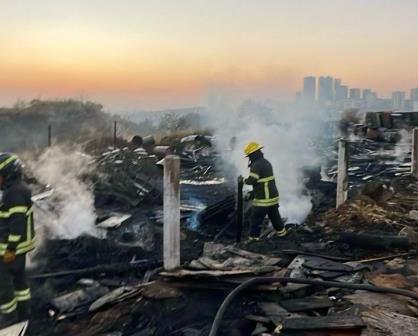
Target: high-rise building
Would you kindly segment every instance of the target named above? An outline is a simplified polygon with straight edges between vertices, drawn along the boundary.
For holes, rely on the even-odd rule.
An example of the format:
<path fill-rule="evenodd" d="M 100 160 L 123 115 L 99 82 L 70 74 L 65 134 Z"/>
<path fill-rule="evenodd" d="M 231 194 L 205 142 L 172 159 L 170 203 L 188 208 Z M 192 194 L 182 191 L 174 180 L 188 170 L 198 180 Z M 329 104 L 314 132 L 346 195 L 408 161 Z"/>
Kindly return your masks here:
<path fill-rule="evenodd" d="M 378 93 L 371 91 L 373 90 L 363 90 L 363 99 L 365 102 L 367 108 L 371 108 L 376 107 L 377 99 L 378 99 L 377 94 Z"/>
<path fill-rule="evenodd" d="M 334 100 L 334 93 L 333 78 L 329 76 L 325 77 L 321 76 L 319 79 L 319 85 L 318 100 L 322 103 L 330 102 Z"/>
<path fill-rule="evenodd" d="M 338 79 L 334 79 L 334 92 L 336 93 L 341 85 L 342 85 L 341 79 L 337 78 Z"/>
<path fill-rule="evenodd" d="M 403 110 L 405 107 L 405 97 L 406 95 L 404 91 L 396 91 L 392 93 L 392 108 L 395 110 Z"/>
<path fill-rule="evenodd" d="M 342 83 L 341 79 L 337 78 L 339 79 L 334 79 L 334 93 L 333 91 L 335 101 L 339 101 L 343 98 L 340 98 L 341 93 L 341 89 Z"/>
<path fill-rule="evenodd" d="M 361 90 L 358 88 L 351 88 L 349 92 L 349 99 L 354 100 L 360 100 L 361 96 Z"/>
<path fill-rule="evenodd" d="M 342 85 L 338 86 L 340 87 L 336 87 L 335 96 L 336 101 L 339 101 L 347 99 L 348 95 L 348 86 Z"/>
<path fill-rule="evenodd" d="M 372 94 L 372 90 L 370 89 L 363 89 L 362 94 L 362 99 L 366 100 L 368 96 L 370 96 Z"/>
<path fill-rule="evenodd" d="M 418 102 L 418 88 L 414 88 L 412 89 L 411 90 L 410 98 L 413 102 L 414 101 Z"/>
<path fill-rule="evenodd" d="M 303 83 L 303 99 L 308 102 L 312 102 L 315 101 L 316 97 L 316 77 L 310 76 L 306 77 L 305 76 Z"/>

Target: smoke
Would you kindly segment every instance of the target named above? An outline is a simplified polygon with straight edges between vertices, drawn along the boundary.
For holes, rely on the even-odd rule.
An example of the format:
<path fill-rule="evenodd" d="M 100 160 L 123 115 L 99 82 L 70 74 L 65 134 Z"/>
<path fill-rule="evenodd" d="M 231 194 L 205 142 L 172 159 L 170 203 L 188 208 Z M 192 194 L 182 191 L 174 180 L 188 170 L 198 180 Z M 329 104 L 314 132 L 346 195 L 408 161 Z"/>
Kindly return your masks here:
<path fill-rule="evenodd" d="M 265 157 L 272 163 L 280 195 L 280 209 L 282 216 L 288 218 L 288 222 L 295 223 L 302 223 L 312 208 L 311 199 L 305 188 L 303 173 L 303 168 L 309 166 L 320 166 L 317 153 L 312 145 L 316 137 L 322 133 L 322 118 L 318 111 L 312 111 L 295 106 L 289 110 L 282 106 L 275 106 L 271 104 L 263 104 L 252 101 L 246 101 L 237 110 L 227 106 L 212 106 L 211 109 L 213 122 L 220 148 L 229 148 L 231 137 L 235 136 L 235 146 L 223 156 L 227 166 L 235 168 L 235 174 L 248 175 L 248 161 L 243 154 L 243 148 L 249 141 L 255 141 L 263 144 Z"/>
<path fill-rule="evenodd" d="M 37 226 L 41 225 L 41 235 L 45 235 L 49 238 L 55 238 L 72 239 L 82 235 L 88 235 L 97 236 L 99 233 L 95 226 L 96 214 L 95 216 L 94 196 L 88 185 L 81 180 L 82 175 L 87 173 L 91 168 L 88 163 L 90 159 L 87 155 L 59 147 L 52 147 L 47 150 L 34 162 L 29 162 L 29 165 L 35 177 L 40 183 L 50 186 L 54 191 L 53 196 L 45 201 L 40 201 L 35 213 Z"/>
<path fill-rule="evenodd" d="M 411 142 L 412 138 L 411 133 L 404 129 L 403 129 L 399 131 L 400 138 L 398 142 L 396 144 L 394 149 L 394 153 L 396 157 L 399 162 L 403 162 L 407 157 L 410 157 L 411 146 Z"/>

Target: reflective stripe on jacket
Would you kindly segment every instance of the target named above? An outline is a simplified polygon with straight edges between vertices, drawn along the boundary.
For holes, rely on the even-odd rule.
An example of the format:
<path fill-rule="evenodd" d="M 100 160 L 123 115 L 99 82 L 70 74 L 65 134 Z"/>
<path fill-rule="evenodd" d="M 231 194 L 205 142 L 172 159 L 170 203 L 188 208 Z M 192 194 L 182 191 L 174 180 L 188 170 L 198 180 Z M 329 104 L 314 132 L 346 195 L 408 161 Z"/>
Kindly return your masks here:
<path fill-rule="evenodd" d="M 6 250 L 16 251 L 18 255 L 26 253 L 35 248 L 35 236 L 31 195 L 30 191 L 22 182 L 17 182 L 9 186 L 4 190 L 1 204 L 0 205 L 0 256 L 4 255 Z"/>
<path fill-rule="evenodd" d="M 245 183 L 253 186 L 254 198 L 253 202 L 253 206 L 263 207 L 267 207 L 272 206 L 279 204 L 279 194 L 276 185 L 272 166 L 269 161 L 264 158 L 265 157 L 261 157 L 251 163 L 250 168 L 250 173 L 249 177 L 245 181 Z"/>

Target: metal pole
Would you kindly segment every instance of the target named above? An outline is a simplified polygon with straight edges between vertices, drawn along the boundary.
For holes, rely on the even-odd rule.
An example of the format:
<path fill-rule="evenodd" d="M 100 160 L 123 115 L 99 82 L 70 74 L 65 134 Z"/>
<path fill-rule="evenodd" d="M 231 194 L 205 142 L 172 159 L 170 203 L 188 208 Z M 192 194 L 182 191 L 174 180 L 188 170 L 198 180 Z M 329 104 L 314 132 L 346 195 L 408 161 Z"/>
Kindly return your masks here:
<path fill-rule="evenodd" d="M 336 207 L 337 208 L 347 200 L 348 190 L 348 184 L 347 173 L 348 169 L 349 151 L 349 145 L 347 141 L 343 139 L 340 139 L 338 145 L 338 169 L 337 184 Z"/>
<path fill-rule="evenodd" d="M 180 157 L 173 155 L 167 155 L 164 160 L 164 228 L 163 247 L 164 269 L 169 270 L 174 270 L 180 266 L 180 182 Z"/>
<path fill-rule="evenodd" d="M 114 121 L 113 139 L 113 144 L 116 149 L 117 135 L 117 121 Z"/>
<path fill-rule="evenodd" d="M 48 147 L 51 147 L 52 143 L 52 125 L 48 125 Z"/>
<path fill-rule="evenodd" d="M 411 172 L 412 176 L 416 179 L 418 179 L 418 128 L 414 128 L 412 132 L 412 150 L 411 159 L 412 163 L 411 168 Z"/>
<path fill-rule="evenodd" d="M 239 175 L 238 180 L 237 187 L 238 187 L 237 191 L 236 210 L 236 242 L 238 243 L 241 241 L 243 225 L 243 177 Z"/>

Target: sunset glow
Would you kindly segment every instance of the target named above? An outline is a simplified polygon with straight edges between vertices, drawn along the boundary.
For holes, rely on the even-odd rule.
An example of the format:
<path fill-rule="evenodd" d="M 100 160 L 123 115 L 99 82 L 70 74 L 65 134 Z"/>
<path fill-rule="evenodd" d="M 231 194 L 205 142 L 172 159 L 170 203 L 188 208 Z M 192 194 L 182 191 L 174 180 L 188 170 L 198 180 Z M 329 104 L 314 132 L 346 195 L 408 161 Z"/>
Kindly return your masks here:
<path fill-rule="evenodd" d="M 20 3 L 2 1 L 0 15 L 0 105 L 8 105 L 20 98 L 77 96 L 81 95 L 103 101 L 110 109 L 125 108 L 158 108 L 194 105 L 204 103 L 209 90 L 219 87 L 233 87 L 247 95 L 266 96 L 276 99 L 292 98 L 305 75 L 331 75 L 343 79 L 349 86 L 374 88 L 383 96 L 396 89 L 408 90 L 418 85 L 418 44 L 414 41 L 418 28 L 418 2 L 413 0 L 328 0 L 308 1 L 266 0 L 256 1 L 234 0 L 205 1 L 201 0 L 179 1 L 95 1 L 35 1 L 29 0 Z"/>

